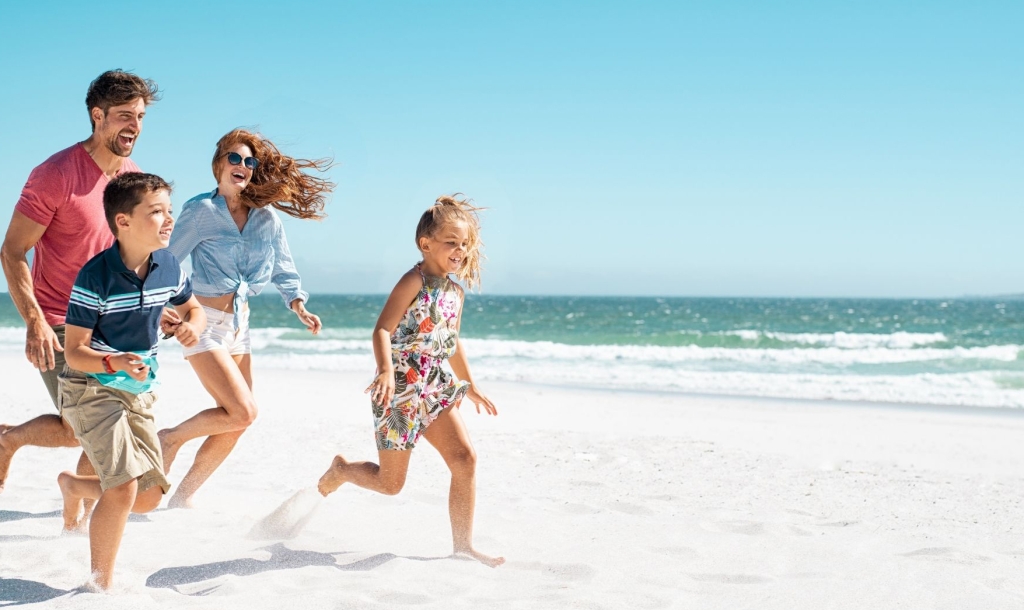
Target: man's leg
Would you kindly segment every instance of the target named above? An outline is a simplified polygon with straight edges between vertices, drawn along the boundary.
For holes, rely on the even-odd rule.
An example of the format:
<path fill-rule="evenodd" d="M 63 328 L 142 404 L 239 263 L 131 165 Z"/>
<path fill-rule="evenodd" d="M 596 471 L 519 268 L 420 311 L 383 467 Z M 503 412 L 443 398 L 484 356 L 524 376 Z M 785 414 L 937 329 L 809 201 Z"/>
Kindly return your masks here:
<path fill-rule="evenodd" d="M 75 447 L 79 445 L 72 430 L 59 415 L 48 414 L 36 417 L 18 426 L 8 427 L 0 432 L 0 491 L 2 493 L 12 459 L 16 451 L 25 446 L 52 447 Z M 40 373 L 55 408 L 59 408 L 58 394 L 59 390 L 58 376 L 65 366 L 64 352 L 55 351 L 55 368 Z M 83 452 L 78 469 L 79 474 L 95 474 Z M 54 330 L 62 346 L 64 342 L 64 326 L 56 326 Z"/>

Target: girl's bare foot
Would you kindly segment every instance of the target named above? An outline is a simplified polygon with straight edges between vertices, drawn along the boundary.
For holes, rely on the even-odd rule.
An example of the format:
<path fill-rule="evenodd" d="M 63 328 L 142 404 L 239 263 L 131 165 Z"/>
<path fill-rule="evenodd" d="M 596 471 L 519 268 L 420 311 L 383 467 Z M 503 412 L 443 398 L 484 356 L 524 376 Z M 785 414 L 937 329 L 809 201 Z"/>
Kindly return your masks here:
<path fill-rule="evenodd" d="M 469 549 L 458 550 L 453 553 L 454 558 L 459 559 L 470 560 L 470 559 L 478 561 L 492 568 L 502 565 L 506 561 L 504 557 L 493 557 L 482 553 L 470 547 Z"/>
<path fill-rule="evenodd" d="M 170 429 L 158 430 L 158 438 L 161 445 L 161 450 L 163 457 L 163 461 L 164 475 L 169 474 L 172 464 L 182 444 L 173 444 L 167 439 L 170 435 Z"/>
<path fill-rule="evenodd" d="M 82 532 L 85 527 L 85 521 L 82 515 L 83 511 L 83 498 L 75 495 L 71 492 L 72 478 L 72 473 L 65 471 L 58 476 L 58 482 L 63 498 L 63 514 L 64 526 L 63 530 L 65 533 L 78 534 Z"/>
<path fill-rule="evenodd" d="M 333 459 L 332 464 L 319 480 L 318 485 L 318 491 L 325 497 L 336 490 L 345 482 L 345 470 L 347 469 L 348 463 L 340 454 Z"/>

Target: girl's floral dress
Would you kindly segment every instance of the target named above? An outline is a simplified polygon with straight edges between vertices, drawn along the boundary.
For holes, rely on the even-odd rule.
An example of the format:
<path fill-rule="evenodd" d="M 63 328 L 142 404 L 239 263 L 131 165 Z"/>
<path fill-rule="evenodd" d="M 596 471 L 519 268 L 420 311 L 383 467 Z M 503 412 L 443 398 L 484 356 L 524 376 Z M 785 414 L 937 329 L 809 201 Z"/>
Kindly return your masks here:
<path fill-rule="evenodd" d="M 469 382 L 456 380 L 441 364 L 455 352 L 458 334 L 456 327 L 462 299 L 454 283 L 447 277 L 426 276 L 417 264 L 424 285 L 391 336 L 392 360 L 395 377 L 395 395 L 389 405 L 373 404 L 376 443 L 379 450 L 404 450 L 413 448 L 427 426 L 435 420 L 447 406 L 457 406 L 469 388 Z"/>

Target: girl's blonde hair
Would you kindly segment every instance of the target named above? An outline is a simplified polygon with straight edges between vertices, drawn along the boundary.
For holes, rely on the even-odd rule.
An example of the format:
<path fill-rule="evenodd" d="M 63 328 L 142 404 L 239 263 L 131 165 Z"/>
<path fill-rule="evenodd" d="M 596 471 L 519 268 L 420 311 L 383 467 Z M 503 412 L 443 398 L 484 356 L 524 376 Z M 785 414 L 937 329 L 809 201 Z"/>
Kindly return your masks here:
<path fill-rule="evenodd" d="M 333 165 L 330 159 L 307 160 L 293 158 L 284 154 L 268 139 L 259 134 L 236 128 L 223 136 L 218 142 L 212 162 L 214 177 L 218 177 L 218 161 L 228 153 L 229 149 L 239 144 L 248 146 L 259 163 L 249 183 L 239 194 L 243 204 L 251 208 L 261 208 L 269 205 L 293 217 L 303 219 L 320 219 L 324 217 L 324 208 L 327 197 L 335 187 L 334 183 L 303 171 L 309 169 L 324 172 Z"/>
<path fill-rule="evenodd" d="M 468 248 L 460 269 L 456 273 L 456 277 L 464 282 L 469 289 L 480 286 L 480 275 L 483 256 L 481 252 L 483 244 L 479 235 L 479 220 L 477 212 L 484 209 L 472 205 L 469 199 L 460 198 L 461 193 L 439 196 L 434 204 L 422 214 L 416 229 L 416 245 L 420 248 L 420 238 L 431 237 L 446 226 L 459 221 L 465 222 L 469 231 Z"/>

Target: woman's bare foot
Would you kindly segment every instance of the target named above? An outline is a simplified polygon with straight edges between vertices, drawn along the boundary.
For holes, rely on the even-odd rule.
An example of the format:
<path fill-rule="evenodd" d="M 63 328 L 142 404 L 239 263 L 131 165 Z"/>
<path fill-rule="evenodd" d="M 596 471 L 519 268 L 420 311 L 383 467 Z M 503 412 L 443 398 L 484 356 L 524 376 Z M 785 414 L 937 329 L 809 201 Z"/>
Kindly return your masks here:
<path fill-rule="evenodd" d="M 345 471 L 348 467 L 348 463 L 340 454 L 333 459 L 332 464 L 319 480 L 317 488 L 321 495 L 326 496 L 335 491 L 345 482 Z"/>
<path fill-rule="evenodd" d="M 453 553 L 454 558 L 459 559 L 470 560 L 470 559 L 478 561 L 492 568 L 502 565 L 506 561 L 504 557 L 493 557 L 482 553 L 472 548 L 467 548 L 469 549 L 458 550 Z"/>
<path fill-rule="evenodd" d="M 86 521 L 83 516 L 83 498 L 79 496 L 74 495 L 71 490 L 71 486 L 73 482 L 72 473 L 65 471 L 58 476 L 58 484 L 61 490 L 63 501 L 63 515 L 64 525 L 63 532 L 71 534 L 78 534 L 82 533 L 86 526 Z"/>
<path fill-rule="evenodd" d="M 161 445 L 161 450 L 163 458 L 164 475 L 169 474 L 173 462 L 179 449 L 181 448 L 181 443 L 173 444 L 167 439 L 170 435 L 170 429 L 158 430 L 158 438 Z"/>
<path fill-rule="evenodd" d="M 175 509 L 190 509 L 194 508 L 194 500 L 192 495 L 186 495 L 179 493 L 174 493 L 168 502 L 168 508 Z"/>

